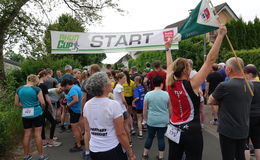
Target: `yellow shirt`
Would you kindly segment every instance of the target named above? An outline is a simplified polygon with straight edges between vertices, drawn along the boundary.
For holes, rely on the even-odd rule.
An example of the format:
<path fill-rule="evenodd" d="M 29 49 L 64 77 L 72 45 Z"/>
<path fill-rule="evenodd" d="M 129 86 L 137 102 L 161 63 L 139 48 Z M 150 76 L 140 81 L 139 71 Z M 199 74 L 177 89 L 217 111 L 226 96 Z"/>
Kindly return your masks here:
<path fill-rule="evenodd" d="M 260 81 L 259 77 L 258 76 L 254 79 L 257 81 Z"/>
<path fill-rule="evenodd" d="M 115 82 L 111 82 L 112 89 L 113 88 L 115 87 Z"/>
<path fill-rule="evenodd" d="M 126 82 L 122 85 L 124 88 L 124 93 L 125 97 L 132 97 L 133 95 L 134 90 L 135 86 L 135 83 L 131 80 L 130 79 L 130 84 L 129 86 L 127 82 Z"/>

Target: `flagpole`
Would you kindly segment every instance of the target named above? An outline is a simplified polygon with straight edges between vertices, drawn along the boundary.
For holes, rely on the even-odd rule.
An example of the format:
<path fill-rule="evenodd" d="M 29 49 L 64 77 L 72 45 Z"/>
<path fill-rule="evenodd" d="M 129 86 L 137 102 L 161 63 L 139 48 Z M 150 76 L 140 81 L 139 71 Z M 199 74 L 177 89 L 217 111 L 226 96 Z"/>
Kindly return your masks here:
<path fill-rule="evenodd" d="M 227 34 L 225 35 L 227 36 L 225 36 L 230 47 L 232 51 L 232 52 L 234 55 L 240 70 L 242 72 L 243 76 L 243 77 L 245 80 L 247 86 L 250 92 L 251 96 L 255 96 L 254 95 L 253 91 L 249 83 L 247 78 L 246 77 L 243 69 L 240 63 L 239 63 L 237 55 L 229 38 Z M 210 3 L 213 8 L 216 15 L 217 15 L 216 9 L 215 8 L 211 1 L 212 0 L 209 0 Z M 220 23 L 221 23 L 219 19 L 218 17 L 219 24 Z"/>

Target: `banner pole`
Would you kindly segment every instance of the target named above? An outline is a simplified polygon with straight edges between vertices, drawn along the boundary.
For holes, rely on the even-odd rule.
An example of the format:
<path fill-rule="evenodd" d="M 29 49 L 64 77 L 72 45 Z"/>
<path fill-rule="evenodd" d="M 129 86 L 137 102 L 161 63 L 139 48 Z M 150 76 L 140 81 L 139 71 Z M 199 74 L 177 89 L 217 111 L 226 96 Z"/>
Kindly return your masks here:
<path fill-rule="evenodd" d="M 225 35 L 227 36 L 225 36 L 230 47 L 232 51 L 232 52 L 234 55 L 240 70 L 243 75 L 243 77 L 250 92 L 251 96 L 255 96 L 254 95 L 253 91 L 249 83 L 247 78 L 246 77 L 243 69 L 240 63 L 239 63 L 237 55 L 229 38 L 227 34 Z M 209 1 L 210 3 L 213 8 L 216 15 L 217 15 L 216 9 L 215 8 L 210 0 Z M 219 21 L 219 17 L 218 19 L 218 20 L 221 25 L 220 19 Z"/>

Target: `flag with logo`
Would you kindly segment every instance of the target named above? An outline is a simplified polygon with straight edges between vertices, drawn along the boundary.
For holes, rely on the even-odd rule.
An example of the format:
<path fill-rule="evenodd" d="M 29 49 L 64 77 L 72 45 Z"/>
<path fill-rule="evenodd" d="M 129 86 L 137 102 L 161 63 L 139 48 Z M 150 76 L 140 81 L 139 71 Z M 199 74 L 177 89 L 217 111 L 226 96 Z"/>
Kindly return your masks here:
<path fill-rule="evenodd" d="M 182 26 L 179 30 L 179 32 L 174 39 L 174 41 L 178 41 L 182 40 L 198 35 L 204 34 L 215 30 L 218 29 L 220 24 L 219 23 L 217 19 L 219 17 L 213 13 L 213 8 L 211 8 L 209 4 L 209 0 L 201 0 L 199 4 L 196 7 L 191 13 Z"/>

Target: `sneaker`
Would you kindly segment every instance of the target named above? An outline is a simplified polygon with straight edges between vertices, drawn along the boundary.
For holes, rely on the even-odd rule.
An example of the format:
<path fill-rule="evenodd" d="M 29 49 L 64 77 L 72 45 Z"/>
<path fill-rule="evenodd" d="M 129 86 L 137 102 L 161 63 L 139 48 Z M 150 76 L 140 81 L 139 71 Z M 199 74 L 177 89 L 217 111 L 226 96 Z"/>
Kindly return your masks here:
<path fill-rule="evenodd" d="M 159 158 L 158 154 L 157 157 L 156 155 L 157 160 L 164 160 L 164 158 Z"/>
<path fill-rule="evenodd" d="M 47 155 L 41 155 L 38 160 L 48 160 L 49 159 Z"/>
<path fill-rule="evenodd" d="M 73 152 L 78 152 L 83 151 L 82 147 L 79 147 L 75 146 L 68 151 Z"/>
<path fill-rule="evenodd" d="M 130 131 L 131 135 L 135 135 L 136 133 L 137 132 L 133 129 L 131 129 L 131 133 Z"/>
<path fill-rule="evenodd" d="M 143 137 L 143 135 L 139 134 L 138 133 L 137 138 L 142 139 Z"/>
<path fill-rule="evenodd" d="M 85 150 L 82 154 L 82 159 L 85 160 L 90 160 L 90 154 L 86 154 Z"/>
<path fill-rule="evenodd" d="M 149 158 L 149 156 L 147 155 L 142 155 L 142 160 L 148 160 Z"/>
<path fill-rule="evenodd" d="M 54 135 L 53 140 L 57 141 L 55 140 L 58 140 L 58 138 L 59 137 L 55 136 Z"/>
<path fill-rule="evenodd" d="M 45 140 L 43 140 L 42 144 L 43 142 L 43 148 L 49 147 L 48 146 L 48 142 Z"/>
<path fill-rule="evenodd" d="M 28 156 L 24 156 L 23 159 L 24 160 L 31 160 L 32 159 L 32 155 L 26 155 Z"/>
<path fill-rule="evenodd" d="M 62 145 L 62 143 L 57 141 L 53 141 L 48 143 L 48 147 L 57 147 Z"/>

